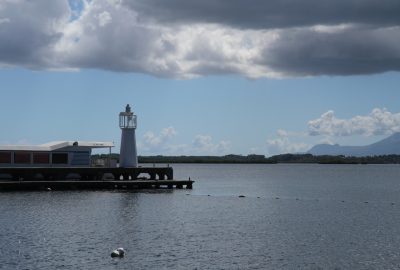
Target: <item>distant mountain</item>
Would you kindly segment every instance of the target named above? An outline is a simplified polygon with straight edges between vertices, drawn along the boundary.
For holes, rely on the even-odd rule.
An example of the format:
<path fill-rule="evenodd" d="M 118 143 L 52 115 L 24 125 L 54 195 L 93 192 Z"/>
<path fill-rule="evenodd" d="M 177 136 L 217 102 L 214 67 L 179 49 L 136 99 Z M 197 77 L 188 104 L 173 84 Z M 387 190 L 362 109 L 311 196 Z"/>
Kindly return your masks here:
<path fill-rule="evenodd" d="M 382 140 L 372 144 L 364 146 L 341 146 L 337 144 L 333 145 L 326 144 L 322 144 L 316 145 L 307 152 L 314 155 L 335 155 L 356 156 L 360 157 L 361 156 L 387 155 L 393 154 L 400 155 L 400 133 L 394 133 L 394 134 Z"/>

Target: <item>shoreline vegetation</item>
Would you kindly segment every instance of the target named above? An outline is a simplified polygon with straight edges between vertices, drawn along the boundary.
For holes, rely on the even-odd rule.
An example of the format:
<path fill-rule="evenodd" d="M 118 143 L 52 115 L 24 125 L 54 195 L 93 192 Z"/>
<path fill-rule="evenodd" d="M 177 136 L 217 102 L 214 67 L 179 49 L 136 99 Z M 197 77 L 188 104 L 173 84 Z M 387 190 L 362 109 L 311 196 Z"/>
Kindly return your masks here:
<path fill-rule="evenodd" d="M 253 154 L 245 156 L 243 155 L 232 155 L 218 156 L 164 156 L 160 155 L 154 156 L 139 156 L 138 159 L 139 163 L 199 163 L 210 164 L 214 163 L 229 164 L 267 164 L 290 163 L 305 163 L 328 164 L 400 164 L 400 155 L 387 155 L 373 156 L 359 157 L 345 156 L 341 155 L 337 156 L 324 155 L 320 156 L 315 156 L 311 154 L 284 154 L 267 157 L 263 155 L 257 155 Z M 92 155 L 92 160 L 107 160 L 110 156 L 106 154 L 97 155 Z M 113 160 L 119 160 L 119 154 L 112 153 L 110 158 Z"/>

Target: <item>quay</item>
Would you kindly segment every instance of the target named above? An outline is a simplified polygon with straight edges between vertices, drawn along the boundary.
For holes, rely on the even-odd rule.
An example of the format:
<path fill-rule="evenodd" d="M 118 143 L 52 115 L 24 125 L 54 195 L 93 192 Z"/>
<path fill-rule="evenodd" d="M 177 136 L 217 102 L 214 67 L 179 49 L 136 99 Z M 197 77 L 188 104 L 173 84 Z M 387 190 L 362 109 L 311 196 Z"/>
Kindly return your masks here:
<path fill-rule="evenodd" d="M 69 167 L 53 168 L 23 167 L 17 168 L 0 168 L 0 191 L 25 190 L 73 190 L 90 189 L 94 190 L 113 189 L 126 189 L 130 190 L 135 189 L 174 188 L 181 189 L 185 187 L 187 189 L 192 189 L 194 181 L 190 180 L 173 180 L 173 171 L 172 167 L 145 167 L 125 168 L 89 167 L 85 168 L 81 167 Z"/>

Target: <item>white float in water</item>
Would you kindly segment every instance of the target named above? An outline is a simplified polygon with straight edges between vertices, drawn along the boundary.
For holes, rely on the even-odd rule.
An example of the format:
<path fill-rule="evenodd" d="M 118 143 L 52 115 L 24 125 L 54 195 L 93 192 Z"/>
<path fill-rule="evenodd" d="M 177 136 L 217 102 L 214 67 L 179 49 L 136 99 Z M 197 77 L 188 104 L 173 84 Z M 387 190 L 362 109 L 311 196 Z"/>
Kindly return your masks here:
<path fill-rule="evenodd" d="M 112 251 L 111 256 L 112 257 L 124 257 L 124 254 L 125 252 L 123 248 L 117 248 L 117 249 Z"/>

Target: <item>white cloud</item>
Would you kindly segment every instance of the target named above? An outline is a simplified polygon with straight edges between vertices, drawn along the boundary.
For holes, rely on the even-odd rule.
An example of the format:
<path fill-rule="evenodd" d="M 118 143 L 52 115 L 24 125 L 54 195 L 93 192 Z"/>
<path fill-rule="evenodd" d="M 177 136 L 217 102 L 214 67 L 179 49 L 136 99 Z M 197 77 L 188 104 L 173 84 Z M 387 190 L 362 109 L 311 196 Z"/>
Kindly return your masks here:
<path fill-rule="evenodd" d="M 174 137 L 177 133 L 175 129 L 171 126 L 170 127 L 164 128 L 161 132 L 161 136 L 165 138 L 170 138 Z"/>
<path fill-rule="evenodd" d="M 319 118 L 308 121 L 308 131 L 304 133 L 302 132 L 293 132 L 280 129 L 277 132 L 277 137 L 272 139 L 267 139 L 267 151 L 269 155 L 288 153 L 297 153 L 307 151 L 311 146 L 310 141 L 313 136 L 321 136 L 317 143 L 328 144 L 334 144 L 336 139 L 339 137 L 360 135 L 365 136 L 375 136 L 390 135 L 396 132 L 400 132 L 400 113 L 393 113 L 384 108 L 374 108 L 368 115 L 359 115 L 346 119 L 341 119 L 336 117 L 334 111 L 330 110 L 324 113 Z M 299 137 L 303 141 L 307 141 L 307 143 L 299 141 Z"/>
<path fill-rule="evenodd" d="M 209 135 L 196 135 L 192 143 L 192 146 L 195 153 L 200 154 L 208 155 L 211 154 L 223 155 L 224 154 L 228 151 L 230 146 L 230 142 L 228 141 L 223 140 L 217 143 L 213 143 L 212 137 Z"/>
<path fill-rule="evenodd" d="M 171 139 L 177 134 L 176 130 L 172 127 L 168 127 L 163 129 L 162 130 L 158 135 L 151 131 L 149 131 L 144 134 L 143 141 L 140 145 L 141 149 L 142 147 L 144 151 L 159 153 L 159 154 L 169 149 L 169 144 Z"/>
<path fill-rule="evenodd" d="M 331 145 L 335 144 L 333 139 L 329 136 L 325 136 L 327 137 L 324 137 L 317 142 L 320 144 L 327 144 Z"/>
<path fill-rule="evenodd" d="M 11 22 L 9 18 L 0 18 L 0 26 L 1 24 L 10 23 Z"/>
<path fill-rule="evenodd" d="M 280 128 L 277 132 L 277 138 L 273 139 L 268 139 L 267 142 L 267 146 L 268 154 L 271 155 L 281 154 L 288 153 L 296 153 L 303 152 L 309 149 L 311 145 L 301 142 L 293 142 L 289 135 L 291 132 L 286 131 L 281 129 Z"/>
<path fill-rule="evenodd" d="M 177 144 L 172 141 L 177 136 L 177 132 L 174 127 L 163 128 L 159 134 L 149 131 L 144 134 L 143 139 L 138 141 L 139 152 L 144 155 L 222 155 L 227 154 L 230 148 L 230 142 L 222 139 L 219 143 L 214 143 L 212 137 L 208 135 L 196 135 L 191 143 L 185 143 Z"/>
<path fill-rule="evenodd" d="M 274 31 L 237 30 L 209 24 L 187 25 L 183 27 L 155 25 L 143 20 L 134 10 L 112 5 L 103 0 L 91 2 L 78 20 L 73 21 L 65 26 L 62 37 L 55 45 L 55 53 L 59 56 L 58 65 L 66 65 L 70 67 L 95 68 L 120 71 L 149 73 L 160 77 L 191 78 L 205 75 L 237 73 L 252 77 L 264 76 L 268 74 L 274 75 L 273 71 L 254 61 L 262 52 L 262 48 L 271 42 L 274 38 Z M 108 27 L 96 27 L 99 25 Z"/>
<path fill-rule="evenodd" d="M 15 141 L 1 141 L 0 144 L 5 145 L 32 145 L 33 143 L 29 140 L 25 138 L 21 138 L 23 139 L 19 139 Z"/>
<path fill-rule="evenodd" d="M 110 13 L 106 12 L 108 11 L 104 11 L 98 15 L 98 16 L 99 25 L 102 27 L 108 24 L 112 21 L 112 17 L 111 17 Z"/>
<path fill-rule="evenodd" d="M 379 135 L 389 135 L 395 132 L 400 132 L 400 113 L 391 113 L 386 109 L 374 108 L 370 114 L 363 116 L 355 116 L 349 119 L 341 119 L 337 118 L 332 110 L 325 113 L 319 118 L 308 122 L 308 131 L 311 136 L 323 135 L 332 136 L 343 136 L 362 135 L 366 136 Z"/>
<path fill-rule="evenodd" d="M 110 5 L 113 5 L 119 7 L 122 3 L 123 0 L 107 0 Z"/>
<path fill-rule="evenodd" d="M 282 129 L 278 129 L 277 131 L 277 135 L 280 137 L 287 137 L 288 135 L 288 131 Z"/>

